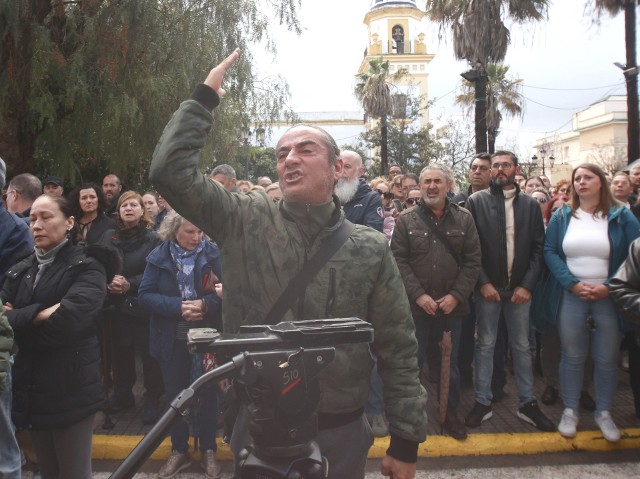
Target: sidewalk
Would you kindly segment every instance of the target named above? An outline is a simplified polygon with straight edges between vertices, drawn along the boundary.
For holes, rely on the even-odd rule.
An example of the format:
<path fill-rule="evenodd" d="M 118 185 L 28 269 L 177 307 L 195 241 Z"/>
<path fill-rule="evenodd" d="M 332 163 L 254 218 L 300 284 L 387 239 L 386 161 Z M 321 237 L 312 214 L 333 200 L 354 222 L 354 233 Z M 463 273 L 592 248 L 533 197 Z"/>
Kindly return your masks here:
<path fill-rule="evenodd" d="M 577 437 L 572 440 L 563 438 L 557 433 L 542 433 L 517 418 L 517 392 L 513 375 L 509 375 L 505 399 L 493 405 L 493 417 L 478 428 L 469 430 L 469 438 L 463 442 L 441 435 L 438 422 L 436 384 L 427 384 L 428 396 L 428 440 L 420 446 L 419 453 L 421 457 L 516 454 L 533 454 L 576 450 L 603 451 L 625 449 L 640 449 L 640 420 L 635 417 L 635 410 L 627 372 L 621 372 L 612 415 L 622 434 L 622 440 L 617 445 L 605 441 L 593 419 L 593 413 L 581 410 Z M 96 418 L 93 443 L 93 458 L 98 459 L 123 459 L 152 426 L 142 426 L 142 393 L 140 385 L 136 385 L 136 407 L 132 410 L 111 416 L 114 426 L 111 430 L 102 429 L 104 416 L 100 413 Z M 459 411 L 461 418 L 472 408 L 474 401 L 473 390 L 463 388 Z M 562 411 L 560 399 L 554 406 L 545 406 L 539 401 L 540 407 L 555 424 L 559 422 Z M 378 438 L 369 453 L 369 457 L 383 457 L 388 445 L 388 438 Z M 166 458 L 170 453 L 170 440 L 166 439 L 151 458 L 158 459 Z M 218 458 L 232 459 L 228 446 L 219 442 Z M 540 397 L 545 387 L 543 378 L 535 377 L 536 394 Z"/>

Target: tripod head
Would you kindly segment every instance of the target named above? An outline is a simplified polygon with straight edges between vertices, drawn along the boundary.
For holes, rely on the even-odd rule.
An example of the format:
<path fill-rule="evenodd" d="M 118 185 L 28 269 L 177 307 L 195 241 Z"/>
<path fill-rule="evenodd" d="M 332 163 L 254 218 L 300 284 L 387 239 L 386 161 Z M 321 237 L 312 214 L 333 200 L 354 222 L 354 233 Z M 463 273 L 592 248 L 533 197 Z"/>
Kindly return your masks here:
<path fill-rule="evenodd" d="M 322 477 L 321 458 L 313 440 L 317 434 L 317 416 L 315 412 L 320 396 L 318 374 L 335 358 L 335 345 L 373 341 L 373 330 L 371 324 L 356 318 L 285 322 L 275 325 L 243 326 L 238 334 L 221 334 L 211 328 L 191 329 L 188 336 L 190 352 L 214 352 L 231 355 L 244 351 L 244 361 L 234 382 L 238 395 L 246 405 L 249 415 L 249 432 L 253 444 L 240 454 L 242 477 L 288 478 L 292 464 L 298 460 L 300 471 L 310 467 L 321 468 L 300 477 Z"/>

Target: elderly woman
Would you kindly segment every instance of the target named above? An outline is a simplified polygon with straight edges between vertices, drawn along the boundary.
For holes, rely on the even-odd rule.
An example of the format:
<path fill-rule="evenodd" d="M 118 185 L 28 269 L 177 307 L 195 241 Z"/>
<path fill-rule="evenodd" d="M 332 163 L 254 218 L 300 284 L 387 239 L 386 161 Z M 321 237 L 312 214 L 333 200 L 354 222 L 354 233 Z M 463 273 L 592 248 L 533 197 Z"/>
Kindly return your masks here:
<path fill-rule="evenodd" d="M 190 374 L 194 360 L 196 369 L 202 369 L 202 360 L 200 356 L 192 356 L 187 349 L 187 333 L 190 328 L 212 327 L 221 329 L 221 301 L 214 289 L 221 275 L 218 246 L 205 239 L 201 230 L 173 211 L 167 215 L 158 232 L 164 242 L 147 257 L 148 264 L 139 291 L 139 301 L 151 312 L 150 341 L 151 354 L 160 362 L 168 398 L 172 399 L 191 383 Z M 215 385 L 208 385 L 200 391 L 200 406 L 195 423 L 198 427 L 201 456 L 201 464 L 208 477 L 220 477 L 220 468 L 215 457 L 216 448 L 217 402 Z M 159 471 L 159 478 L 171 477 L 179 471 L 189 466 L 188 446 L 189 426 L 183 419 L 175 423 L 171 431 L 172 454 Z"/>
<path fill-rule="evenodd" d="M 1 296 L 19 349 L 13 368 L 13 419 L 17 427 L 28 428 L 43 478 L 68 478 L 91 479 L 91 450 L 94 416 L 104 403 L 100 367 L 100 352 L 95 323 L 105 297 L 107 281 L 103 265 L 87 253 L 88 249 L 73 243 L 71 233 L 75 225 L 71 204 L 64 198 L 44 195 L 36 199 L 30 210 L 30 227 L 35 243 L 35 252 L 8 270 Z"/>
<path fill-rule="evenodd" d="M 552 277 L 560 287 L 551 287 L 552 295 L 549 299 L 551 310 L 550 320 L 557 325 L 561 341 L 560 386 L 564 409 L 558 428 L 559 433 L 566 437 L 575 437 L 578 421 L 578 406 L 582 388 L 584 368 L 591 340 L 591 350 L 594 363 L 594 380 L 596 405 L 595 420 L 607 441 L 616 442 L 620 440 L 620 433 L 610 414 L 617 383 L 621 320 L 616 313 L 606 285 L 625 259 L 631 242 L 640 235 L 640 225 L 632 213 L 612 197 L 604 172 L 596 165 L 585 163 L 573 170 L 570 201 L 554 214 L 548 226 L 544 249 L 544 257 Z"/>
<path fill-rule="evenodd" d="M 109 307 L 104 311 L 112 326 L 112 332 L 114 393 L 110 406 L 112 413 L 132 408 L 135 402 L 132 389 L 136 381 L 135 354 L 137 350 L 141 358 L 145 391 L 142 424 L 154 424 L 160 412 L 159 400 L 164 388 L 159 364 L 149 355 L 149 315 L 138 303 L 138 290 L 146 265 L 146 257 L 161 241 L 152 229 L 153 222 L 146 213 L 141 196 L 134 191 L 127 191 L 119 197 L 116 210 L 117 215 L 116 228 L 106 232 L 100 243 L 115 249 L 122 260 L 123 268 L 121 274 L 116 275 L 108 286 L 109 298 Z"/>
<path fill-rule="evenodd" d="M 69 199 L 73 209 L 73 216 L 77 219 L 77 223 L 82 237 L 85 242 L 90 244 L 97 243 L 106 231 L 115 227 L 115 221 L 111 218 L 104 214 L 106 205 L 101 187 L 94 183 L 84 183 L 72 191 L 69 195 Z"/>

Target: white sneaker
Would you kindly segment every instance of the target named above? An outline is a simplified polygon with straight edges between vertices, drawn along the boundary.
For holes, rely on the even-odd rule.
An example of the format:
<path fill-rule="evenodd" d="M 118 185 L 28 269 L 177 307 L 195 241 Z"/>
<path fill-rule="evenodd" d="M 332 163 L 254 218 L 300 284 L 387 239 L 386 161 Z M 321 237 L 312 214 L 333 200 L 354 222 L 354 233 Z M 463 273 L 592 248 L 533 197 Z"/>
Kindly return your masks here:
<path fill-rule="evenodd" d="M 595 422 L 599 427 L 605 439 L 610 442 L 618 442 L 621 438 L 620 433 L 618 429 L 610 415 L 609 411 L 602 411 L 599 416 L 595 416 Z"/>
<path fill-rule="evenodd" d="M 573 410 L 569 408 L 564 408 L 562 416 L 560 422 L 557 429 L 560 434 L 564 437 L 571 438 L 575 438 L 577 430 L 578 418 Z"/>

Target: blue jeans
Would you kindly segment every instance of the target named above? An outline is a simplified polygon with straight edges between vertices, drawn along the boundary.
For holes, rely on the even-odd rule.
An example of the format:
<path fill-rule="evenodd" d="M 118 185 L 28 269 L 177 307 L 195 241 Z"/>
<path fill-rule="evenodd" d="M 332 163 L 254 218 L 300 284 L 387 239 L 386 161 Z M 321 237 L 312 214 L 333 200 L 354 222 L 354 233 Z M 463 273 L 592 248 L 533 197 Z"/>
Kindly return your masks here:
<path fill-rule="evenodd" d="M 603 411 L 610 411 L 618 380 L 620 335 L 616 311 L 609 297 L 593 302 L 582 300 L 569 291 L 564 291 L 561 302 L 558 323 L 558 328 L 561 344 L 560 375 L 560 387 L 564 406 L 577 412 L 582 388 L 585 363 L 589 352 L 589 340 L 591 336 L 591 350 L 594 366 L 594 385 L 596 405 L 596 415 Z M 587 323 L 587 318 L 590 314 L 593 318 L 596 329 L 592 331 Z"/>
<path fill-rule="evenodd" d="M 11 418 L 12 400 L 12 388 L 11 367 L 13 363 L 13 357 L 11 357 L 7 377 L 2 394 L 0 396 L 0 477 L 8 479 L 20 479 L 21 475 L 21 455 L 15 435 L 15 429 Z"/>
<path fill-rule="evenodd" d="M 450 365 L 449 397 L 448 398 L 447 410 L 454 413 L 458 408 L 460 396 L 460 377 L 458 365 L 458 355 L 462 325 L 462 317 L 449 315 L 445 320 L 445 315 L 433 316 L 429 315 L 425 312 L 417 314 L 414 310 L 413 315 L 415 327 L 415 332 L 418 344 L 418 362 L 421 373 L 427 354 L 427 338 L 431 335 L 435 335 L 439 342 L 447 324 L 451 332 L 452 346 Z M 439 393 L 439 383 L 438 384 L 438 395 Z"/>
<path fill-rule="evenodd" d="M 485 300 L 477 289 L 475 295 L 477 330 L 477 337 L 475 351 L 475 397 L 476 401 L 486 406 L 491 404 L 493 397 L 491 386 L 493 370 L 494 351 L 501 312 L 503 314 L 507 328 L 509 344 L 512 350 L 513 364 L 519 398 L 519 407 L 535 400 L 531 350 L 529 346 L 529 317 L 530 301 L 524 304 L 515 304 L 511 302 L 512 291 L 500 290 L 501 302 L 490 302 Z"/>
<path fill-rule="evenodd" d="M 188 352 L 186 341 L 175 341 L 171 359 L 167 361 L 161 361 L 160 366 L 162 371 L 167 399 L 172 402 L 180 392 L 191 384 L 190 380 L 193 356 Z M 200 449 L 201 451 L 212 450 L 216 451 L 217 447 L 215 439 L 217 426 L 217 384 L 209 383 L 200 389 L 198 396 L 199 406 L 193 423 L 197 427 Z M 188 448 L 189 426 L 185 420 L 181 418 L 174 423 L 171 430 L 172 449 L 183 454 L 187 452 Z"/>

